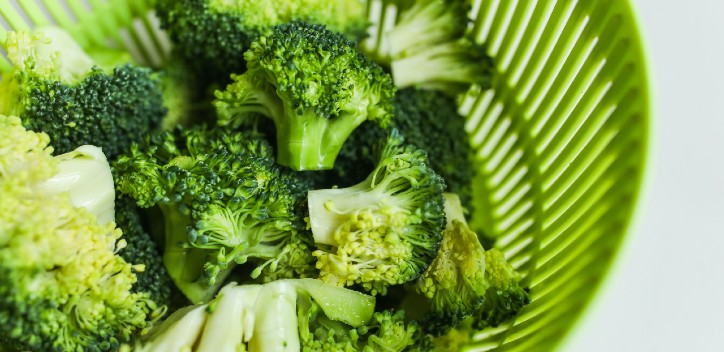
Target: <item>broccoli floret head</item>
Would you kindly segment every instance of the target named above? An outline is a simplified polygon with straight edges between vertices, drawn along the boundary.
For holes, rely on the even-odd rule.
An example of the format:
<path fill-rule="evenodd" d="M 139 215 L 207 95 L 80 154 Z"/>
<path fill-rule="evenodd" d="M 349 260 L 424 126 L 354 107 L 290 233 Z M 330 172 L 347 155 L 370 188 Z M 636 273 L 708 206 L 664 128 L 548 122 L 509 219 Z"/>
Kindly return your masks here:
<path fill-rule="evenodd" d="M 395 84 L 400 88 L 411 87 L 418 87 L 443 90 L 451 94 L 458 93 L 467 90 L 472 83 L 482 89 L 489 89 L 494 71 L 492 58 L 486 53 L 486 47 L 477 43 L 466 34 L 467 29 L 469 4 L 467 0 L 421 0 L 407 1 L 397 1 L 400 11 L 398 23 L 389 31 L 383 34 L 381 44 L 378 49 L 363 45 L 376 60 L 390 67 Z"/>
<path fill-rule="evenodd" d="M 160 305 L 171 306 L 172 295 L 175 290 L 175 286 L 166 269 L 163 262 L 160 249 L 149 233 L 143 228 L 141 216 L 139 209 L 133 200 L 127 197 L 115 199 L 115 221 L 118 227 L 123 233 L 122 239 L 126 242 L 126 246 L 117 253 L 126 261 L 138 265 L 143 265 L 144 270 L 136 273 L 137 280 L 132 288 L 131 292 L 147 292 L 150 299 Z"/>
<path fill-rule="evenodd" d="M 323 281 L 343 286 L 358 284 L 365 290 L 384 295 L 388 286 L 400 284 L 416 279 L 430 264 L 437 253 L 441 239 L 441 232 L 445 221 L 443 193 L 445 186 L 443 179 L 429 166 L 425 152 L 406 143 L 397 131 L 393 130 L 382 149 L 377 166 L 365 181 L 350 187 L 309 191 L 309 217 L 317 249 L 313 254 L 318 258 L 317 266 Z"/>
<path fill-rule="evenodd" d="M 12 71 L 4 75 L 0 87 L 3 93 L 0 99 L 0 113 L 20 116 L 25 127 L 32 130 L 45 132 L 50 136 L 55 152 L 66 153 L 81 145 L 89 144 L 101 147 L 105 155 L 111 159 L 128 148 L 131 143 L 157 126 L 166 113 L 160 88 L 156 77 L 150 69 L 126 63 L 110 64 L 106 62 L 100 64 L 114 67 L 108 70 L 101 68 L 63 29 L 47 27 L 29 31 L 9 32 L 5 46 L 10 60 L 14 66 Z"/>
<path fill-rule="evenodd" d="M 333 32 L 321 25 L 314 25 L 303 22 L 295 22 L 276 26 L 253 42 L 245 55 L 248 65 L 248 72 L 233 76 L 234 83 L 230 84 L 225 91 L 217 91 L 215 104 L 219 117 L 219 124 L 237 126 L 250 119 L 263 115 L 273 119 L 276 128 L 277 146 L 277 163 L 298 170 L 320 170 L 332 167 L 342 145 L 352 132 L 364 121 L 372 120 L 385 127 L 393 115 L 392 99 L 395 89 L 388 74 L 358 51 L 353 43 L 340 34 Z"/>
<path fill-rule="evenodd" d="M 129 341 L 134 333 L 150 326 L 150 322 L 163 312 L 150 298 L 148 293 L 133 292 L 132 287 L 136 281 L 135 273 L 144 269 L 125 261 L 116 253 L 124 247 L 126 241 L 120 240 L 121 232 L 112 221 L 102 220 L 87 208 L 74 204 L 73 196 L 63 188 L 65 181 L 57 179 L 57 173 L 63 169 L 63 163 L 79 161 L 53 157 L 47 134 L 28 131 L 22 125 L 21 118 L 0 116 L 0 241 L 0 323 L 0 341 L 16 348 L 24 350 L 61 351 L 103 351 L 117 349 L 122 342 Z"/>
<path fill-rule="evenodd" d="M 178 126 L 190 126 L 194 124 L 204 122 L 206 116 L 213 116 L 213 111 L 207 107 L 210 106 L 210 98 L 201 85 L 198 78 L 191 72 L 187 64 L 179 59 L 175 58 L 164 64 L 158 74 L 159 82 L 163 95 L 163 101 L 164 105 L 168 111 L 161 122 L 160 127 L 166 130 L 170 130 Z"/>
<path fill-rule="evenodd" d="M 164 262 L 171 277 L 182 292 L 193 302 L 206 301 L 212 297 L 235 265 L 244 263 L 251 258 L 263 261 L 252 272 L 252 278 L 259 276 L 267 265 L 273 270 L 283 258 L 297 253 L 301 241 L 293 240 L 297 231 L 302 231 L 304 227 L 303 216 L 297 212 L 305 198 L 305 188 L 295 184 L 296 178 L 284 175 L 271 156 L 271 148 L 262 136 L 253 131 L 236 132 L 223 128 L 208 129 L 201 124 L 188 129 L 162 132 L 151 135 L 143 144 L 133 145 L 129 154 L 121 156 L 114 165 L 117 175 L 117 186 L 120 192 L 134 199 L 139 206 L 145 208 L 158 206 L 162 212 L 166 223 L 165 236 Z"/>
<path fill-rule="evenodd" d="M 482 307 L 489 284 L 485 278 L 486 268 L 485 250 L 481 245 L 476 234 L 468 228 L 463 215 L 459 200 L 454 194 L 446 194 L 446 217 L 449 221 L 442 233 L 442 239 L 439 252 L 432 263 L 416 282 L 417 291 L 429 299 L 429 309 L 423 322 L 426 332 L 435 336 L 440 336 L 448 333 L 450 329 L 456 326 L 466 318 L 477 312 Z M 452 206 L 447 205 L 454 202 Z"/>
<path fill-rule="evenodd" d="M 438 91 L 409 88 L 399 90 L 395 96 L 395 117 L 393 122 L 408 143 L 426 150 L 431 167 L 444 178 L 447 186 L 447 191 L 457 194 L 467 211 L 471 211 L 472 191 L 472 179 L 474 175 L 473 154 L 465 127 L 465 119 L 457 113 L 457 105 L 455 99 Z"/>
<path fill-rule="evenodd" d="M 525 306 L 530 303 L 530 295 L 527 288 L 523 287 L 519 284 L 520 276 L 507 261 L 503 253 L 495 247 L 485 252 L 485 262 L 486 270 L 485 277 L 487 282 L 490 286 L 486 292 L 484 303 L 477 313 L 473 315 L 474 319 L 473 327 L 480 330 L 489 327 L 495 327 L 517 315 L 520 310 Z"/>
<path fill-rule="evenodd" d="M 340 0 L 336 1 L 318 0 L 277 0 L 267 1 L 245 0 L 158 0 L 155 5 L 162 28 L 166 30 L 175 46 L 176 53 L 193 67 L 195 71 L 212 82 L 225 84 L 232 73 L 242 74 L 246 68 L 243 54 L 249 47 L 252 41 L 262 34 L 269 27 L 295 20 L 301 20 L 329 26 L 332 30 L 343 33 L 353 39 L 361 38 L 367 27 L 364 2 L 359 0 Z"/>

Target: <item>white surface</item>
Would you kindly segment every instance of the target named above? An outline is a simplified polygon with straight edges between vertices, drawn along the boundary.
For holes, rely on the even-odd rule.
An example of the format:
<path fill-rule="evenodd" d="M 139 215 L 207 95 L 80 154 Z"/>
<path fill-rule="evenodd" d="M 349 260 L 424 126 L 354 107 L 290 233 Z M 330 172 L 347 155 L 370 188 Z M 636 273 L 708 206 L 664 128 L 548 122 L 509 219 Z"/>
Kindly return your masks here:
<path fill-rule="evenodd" d="M 724 0 L 697 0 L 685 2 L 674 0 L 631 0 L 637 13 L 652 69 L 654 111 L 652 144 L 646 190 L 634 225 L 614 268 L 599 294 L 561 350 L 565 352 L 656 351 L 724 351 L 724 17 Z"/>

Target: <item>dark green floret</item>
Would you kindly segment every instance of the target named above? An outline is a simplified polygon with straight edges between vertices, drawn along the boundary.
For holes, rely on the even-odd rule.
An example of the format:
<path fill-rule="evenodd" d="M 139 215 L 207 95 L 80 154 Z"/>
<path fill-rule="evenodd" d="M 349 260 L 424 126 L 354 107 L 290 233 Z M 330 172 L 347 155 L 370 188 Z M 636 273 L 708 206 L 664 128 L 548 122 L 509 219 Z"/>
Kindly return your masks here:
<path fill-rule="evenodd" d="M 281 259 L 294 254 L 301 241 L 293 240 L 297 231 L 303 230 L 304 224 L 301 214 L 297 212 L 306 195 L 306 188 L 297 184 L 298 179 L 284 174 L 271 157 L 271 148 L 263 137 L 253 131 L 236 132 L 223 128 L 209 129 L 200 124 L 189 129 L 154 133 L 142 144 L 132 146 L 130 153 L 121 157 L 114 165 L 117 176 L 117 187 L 120 192 L 136 200 L 139 207 L 146 208 L 157 206 L 161 210 L 166 224 L 164 262 L 170 275 L 180 290 L 193 302 L 207 301 L 214 295 L 232 268 L 251 259 L 261 261 L 252 272 L 252 277 L 258 277 L 266 266 L 275 271 Z"/>
<path fill-rule="evenodd" d="M 111 55 L 106 52 L 102 53 L 102 62 L 97 63 L 73 41 L 68 34 L 58 28 L 48 27 L 32 31 L 9 32 L 5 47 L 14 66 L 12 71 L 4 75 L 0 87 L 3 92 L 0 102 L 0 113 L 19 116 L 27 128 L 47 133 L 50 137 L 56 154 L 64 153 L 86 144 L 101 147 L 108 158 L 113 159 L 128 148 L 131 143 L 158 126 L 167 111 L 163 104 L 163 99 L 158 79 L 151 69 L 124 62 L 112 62 L 127 59 L 127 55 Z"/>
<path fill-rule="evenodd" d="M 326 25 L 332 30 L 343 33 L 352 39 L 359 39 L 365 34 L 367 25 L 364 2 L 359 0 L 339 0 L 335 1 L 319 0 L 275 0 L 269 1 L 247 0 L 157 0 L 156 5 L 156 13 L 160 20 L 161 27 L 166 30 L 175 46 L 175 53 L 189 64 L 193 70 L 210 83 L 226 84 L 231 73 L 242 74 L 246 67 L 243 54 L 250 46 L 251 42 L 266 31 L 269 27 L 297 20 Z"/>
<path fill-rule="evenodd" d="M 311 226 L 318 249 L 313 253 L 318 259 L 317 265 L 323 281 L 342 286 L 360 285 L 364 290 L 385 295 L 388 286 L 402 284 L 415 279 L 428 267 L 437 254 L 445 221 L 443 193 L 445 186 L 443 179 L 430 168 L 425 151 L 405 143 L 397 131 L 393 130 L 381 151 L 376 169 L 363 182 L 349 187 L 309 191 L 309 213 Z"/>
<path fill-rule="evenodd" d="M 215 104 L 221 125 L 240 126 L 261 114 L 272 119 L 275 123 L 278 150 L 277 163 L 297 170 L 320 170 L 332 168 L 341 147 L 350 134 L 364 121 L 371 120 L 385 127 L 393 115 L 392 100 L 395 90 L 388 74 L 356 50 L 355 44 L 349 41 L 342 35 L 331 31 L 320 25 L 314 25 L 303 22 L 295 22 L 276 26 L 253 42 L 250 49 L 244 54 L 248 64 L 248 72 L 231 77 L 235 81 L 223 91 L 217 91 Z"/>

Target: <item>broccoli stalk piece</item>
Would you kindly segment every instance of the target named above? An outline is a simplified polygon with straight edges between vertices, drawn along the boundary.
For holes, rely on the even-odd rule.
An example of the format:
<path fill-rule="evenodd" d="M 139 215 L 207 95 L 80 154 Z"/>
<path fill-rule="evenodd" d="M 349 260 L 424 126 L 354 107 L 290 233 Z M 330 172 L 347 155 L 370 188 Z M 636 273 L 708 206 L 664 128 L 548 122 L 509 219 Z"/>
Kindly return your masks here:
<path fill-rule="evenodd" d="M 166 223 L 165 236 L 164 262 L 169 274 L 181 291 L 194 303 L 206 301 L 214 295 L 234 266 L 245 263 L 250 259 L 261 260 L 251 274 L 252 278 L 258 277 L 267 266 L 273 272 L 281 261 L 307 252 L 308 260 L 296 258 L 293 263 L 285 262 L 287 272 L 296 269 L 303 273 L 311 271 L 292 267 L 297 263 L 310 266 L 312 250 L 299 250 L 305 243 L 294 238 L 305 227 L 299 210 L 305 198 L 306 189 L 298 184 L 298 179 L 284 172 L 275 164 L 271 154 L 271 148 L 262 137 L 253 131 L 235 132 L 222 128 L 210 130 L 203 125 L 184 130 L 159 132 L 150 136 L 144 144 L 132 146 L 130 153 L 119 158 L 114 165 L 117 176 L 117 187 L 120 192 L 134 199 L 141 208 L 159 207 Z"/>
<path fill-rule="evenodd" d="M 104 62 L 96 63 L 64 30 L 54 27 L 44 27 L 31 32 L 25 31 L 9 32 L 4 46 L 15 69 L 4 75 L 0 85 L 0 114 L 20 116 L 24 126 L 32 130 L 45 132 L 50 136 L 55 153 L 65 153 L 85 144 L 101 147 L 108 158 L 112 159 L 129 147 L 131 143 L 158 126 L 166 112 L 161 91 L 156 77 L 150 69 L 136 66 L 123 62 L 113 64 L 105 61 L 128 58 L 124 55 L 104 55 Z M 108 70 L 98 65 L 114 67 Z"/>
<path fill-rule="evenodd" d="M 487 55 L 485 47 L 466 35 L 469 5 L 467 0 L 425 0 L 403 1 L 397 0 L 400 12 L 398 22 L 390 31 L 383 33 L 381 44 L 377 53 L 367 45 L 362 45 L 377 61 L 390 68 L 395 83 L 399 88 L 412 87 L 442 90 L 453 94 L 466 90 L 472 83 L 484 89 L 490 88 L 494 70 L 492 58 Z"/>
<path fill-rule="evenodd" d="M 277 163 L 297 170 L 320 170 L 332 168 L 338 153 L 346 139 L 363 121 L 372 120 L 385 127 L 392 116 L 392 98 L 395 90 L 390 78 L 382 69 L 356 50 L 355 45 L 340 34 L 331 31 L 320 25 L 313 25 L 303 22 L 294 22 L 276 26 L 252 43 L 250 49 L 244 54 L 249 67 L 247 73 L 232 76 L 233 82 L 223 91 L 217 91 L 215 105 L 219 118 L 219 124 L 237 126 L 261 115 L 271 118 L 275 124 L 278 150 Z"/>
<path fill-rule="evenodd" d="M 26 130 L 20 118 L 0 115 L 0 216 L 0 291 L 0 340 L 11 347 L 22 350 L 63 351 L 100 351 L 117 350 L 121 343 L 129 341 L 134 333 L 146 329 L 164 312 L 164 308 L 156 305 L 147 292 L 133 292 L 132 288 L 136 280 L 135 272 L 143 271 L 143 267 L 126 262 L 116 253 L 125 247 L 121 232 L 112 221 L 102 220 L 86 207 L 96 202 L 86 202 L 81 206 L 74 204 L 79 192 L 95 192 L 100 186 L 66 188 L 68 181 L 57 179 L 67 177 L 66 165 L 90 164 L 90 167 L 80 167 L 78 174 L 85 180 L 97 172 L 101 173 L 99 185 L 108 185 L 104 180 L 111 175 L 108 163 L 102 171 L 103 161 L 88 157 L 90 146 L 75 154 L 74 159 L 67 156 L 53 158 L 48 135 Z M 102 215 L 107 212 L 104 205 L 100 205 Z M 114 189 L 111 182 L 109 189 L 112 195 Z M 113 196 L 110 200 L 112 210 Z"/>
<path fill-rule="evenodd" d="M 299 351 L 307 341 L 304 337 L 309 336 L 310 308 L 314 307 L 314 319 L 323 317 L 327 321 L 342 325 L 349 329 L 366 326 L 373 317 L 375 301 L 374 297 L 347 289 L 326 284 L 314 279 L 278 280 L 264 285 L 240 285 L 230 283 L 223 287 L 214 300 L 208 303 L 182 309 L 172 315 L 155 330 L 151 331 L 138 351 L 177 350 L 187 349 L 201 351 Z M 379 324 L 369 324 L 373 327 L 384 325 L 385 332 L 396 332 L 383 320 Z"/>
<path fill-rule="evenodd" d="M 212 83 L 226 84 L 231 73 L 241 74 L 245 69 L 244 53 L 250 46 L 251 42 L 261 35 L 270 27 L 284 23 L 300 20 L 328 26 L 332 30 L 343 33 L 352 39 L 359 39 L 365 34 L 367 25 L 364 2 L 359 0 L 275 0 L 267 1 L 245 0 L 158 0 L 156 4 L 156 13 L 160 20 L 161 27 L 166 30 L 175 46 L 176 54 L 192 66 L 194 71 Z"/>
<path fill-rule="evenodd" d="M 437 253 L 441 239 L 441 233 L 445 220 L 443 205 L 444 181 L 430 168 L 424 151 L 406 144 L 397 131 L 393 130 L 382 149 L 377 167 L 365 181 L 351 187 L 310 191 L 308 196 L 310 223 L 317 249 L 313 254 L 318 259 L 317 266 L 323 281 L 342 286 L 358 284 L 373 294 L 386 294 L 387 286 L 401 284 L 416 279 L 430 264 Z"/>

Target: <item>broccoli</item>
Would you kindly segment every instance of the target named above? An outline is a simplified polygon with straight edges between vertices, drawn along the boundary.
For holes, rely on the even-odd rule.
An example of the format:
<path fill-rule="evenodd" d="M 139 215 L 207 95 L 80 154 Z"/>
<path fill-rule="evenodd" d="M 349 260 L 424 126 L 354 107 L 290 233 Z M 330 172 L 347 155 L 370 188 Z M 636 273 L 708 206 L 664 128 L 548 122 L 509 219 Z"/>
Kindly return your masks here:
<path fill-rule="evenodd" d="M 392 100 L 395 90 L 388 75 L 377 65 L 371 62 L 342 35 L 333 32 L 320 25 L 312 25 L 301 21 L 276 26 L 252 43 L 245 55 L 248 65 L 248 72 L 232 76 L 233 82 L 224 91 L 217 91 L 215 105 L 219 118 L 219 124 L 237 126 L 261 114 L 272 119 L 276 127 L 277 147 L 277 163 L 297 170 L 319 170 L 331 168 L 342 145 L 355 128 L 366 120 L 376 121 L 384 127 L 392 116 Z"/>
<path fill-rule="evenodd" d="M 530 303 L 530 295 L 528 289 L 519 285 L 520 276 L 507 261 L 503 253 L 495 248 L 486 251 L 485 258 L 485 278 L 489 285 L 482 307 L 473 315 L 474 319 L 473 328 L 480 330 L 490 327 L 496 327 L 517 315 L 520 310 L 525 306 Z"/>
<path fill-rule="evenodd" d="M 272 272 L 282 265 L 287 273 L 295 269 L 302 273 L 311 272 L 302 268 L 288 268 L 293 263 L 304 265 L 313 262 L 311 250 L 301 250 L 306 242 L 297 238 L 304 229 L 302 210 L 307 190 L 296 177 L 284 172 L 274 163 L 271 149 L 266 140 L 254 131 L 237 132 L 219 127 L 212 130 L 201 124 L 188 129 L 158 132 L 148 137 L 144 143 L 132 145 L 130 154 L 121 156 L 114 164 L 118 191 L 134 199 L 139 207 L 146 208 L 157 206 L 162 212 L 166 227 L 163 259 L 169 274 L 181 291 L 194 303 L 206 301 L 216 293 L 233 267 L 250 259 L 263 261 L 252 271 L 252 278 L 258 277 L 267 266 Z M 294 262 L 279 263 L 292 257 Z M 300 258 L 305 252 L 309 259 Z"/>
<path fill-rule="evenodd" d="M 445 221 L 443 193 L 445 186 L 443 179 L 430 168 L 424 151 L 405 143 L 397 131 L 393 130 L 381 150 L 376 169 L 363 182 L 350 187 L 309 191 L 308 197 L 310 223 L 317 249 L 313 252 L 323 281 L 343 286 L 358 284 L 365 290 L 386 295 L 387 286 L 401 284 L 416 279 L 430 264 L 437 254 L 441 239 L 441 232 Z"/>
<path fill-rule="evenodd" d="M 157 126 L 166 114 L 161 91 L 156 77 L 150 69 L 126 63 L 118 63 L 111 69 L 105 69 L 96 64 L 64 30 L 54 27 L 45 27 L 32 31 L 8 32 L 5 47 L 15 69 L 4 76 L 0 84 L 0 114 L 15 115 L 22 118 L 23 125 L 32 130 L 45 132 L 51 137 L 55 153 L 66 153 L 81 145 L 88 144 L 101 147 L 108 158 L 112 159 L 129 147 L 131 143 Z M 112 66 L 107 61 L 128 57 L 125 55 L 111 55 L 104 52 L 102 66 Z"/>
<path fill-rule="evenodd" d="M 117 254 L 127 262 L 145 266 L 144 270 L 136 273 L 137 281 L 133 286 L 131 292 L 148 292 L 151 300 L 160 305 L 172 306 L 171 299 L 175 289 L 174 283 L 169 276 L 162 260 L 159 248 L 150 235 L 144 230 L 140 213 L 138 208 L 133 200 L 127 197 L 122 197 L 115 200 L 115 222 L 123 233 L 122 239 L 128 244 Z"/>
<path fill-rule="evenodd" d="M 325 284 L 316 279 L 277 280 L 263 285 L 239 285 L 232 283 L 225 285 L 211 302 L 181 309 L 173 314 L 148 334 L 138 351 L 180 350 L 201 351 L 299 351 L 307 341 L 305 339 L 317 318 L 342 325 L 347 329 L 366 327 L 373 317 L 375 301 L 374 297 L 351 290 Z M 385 331 L 387 338 L 393 338 L 391 333 L 399 331 L 389 324 L 390 318 L 374 314 L 377 322 L 370 323 L 368 330 Z"/>
<path fill-rule="evenodd" d="M 418 87 L 429 89 L 438 89 L 453 94 L 467 90 L 472 83 L 484 90 L 490 87 L 494 70 L 492 58 L 487 54 L 485 46 L 478 44 L 466 33 L 469 21 L 468 14 L 469 5 L 467 0 L 416 0 L 412 1 L 396 0 L 400 11 L 397 24 L 390 31 L 383 33 L 378 51 L 366 45 L 362 46 L 367 52 L 383 65 L 390 68 L 394 82 L 399 88 Z"/>
<path fill-rule="evenodd" d="M 249 49 L 251 42 L 264 33 L 269 27 L 296 20 L 301 20 L 328 26 L 332 31 L 344 33 L 351 39 L 359 39 L 365 34 L 367 25 L 365 2 L 358 0 L 279 0 L 267 1 L 245 0 L 157 0 L 156 5 L 156 13 L 159 18 L 162 29 L 166 30 L 175 46 L 176 55 L 190 64 L 193 70 L 207 79 L 211 83 L 226 84 L 231 73 L 242 74 L 245 69 L 244 52 Z"/>
<path fill-rule="evenodd" d="M 439 252 L 428 268 L 415 282 L 417 291 L 429 300 L 428 307 L 423 324 L 425 331 L 434 336 L 440 336 L 445 334 L 452 328 L 456 326 L 466 318 L 474 314 L 482 307 L 489 284 L 485 278 L 486 268 L 486 252 L 479 242 L 476 234 L 467 227 L 459 199 L 455 194 L 445 193 L 445 212 L 447 220 L 446 226 L 442 233 L 442 239 Z"/>
<path fill-rule="evenodd" d="M 113 208 L 113 184 L 108 182 L 112 171 L 97 147 L 86 146 L 69 154 L 53 157 L 48 135 L 27 130 L 19 117 L 0 116 L 0 242 L 0 340 L 6 347 L 23 350 L 62 351 L 99 351 L 114 350 L 131 339 L 134 333 L 149 328 L 152 321 L 158 318 L 165 308 L 156 305 L 147 292 L 133 292 L 132 287 L 136 281 L 136 273 L 144 268 L 127 262 L 117 254 L 125 245 L 121 232 L 107 215 L 108 191 L 111 213 Z M 85 184 L 85 188 L 72 186 L 68 179 L 74 178 Z M 96 194 L 103 199 L 97 202 L 86 201 Z M 68 164 L 77 169 L 74 174 L 67 168 Z"/>
<path fill-rule="evenodd" d="M 210 98 L 205 97 L 206 93 L 201 86 L 198 78 L 190 72 L 188 67 L 183 61 L 174 58 L 165 64 L 158 74 L 160 85 L 163 95 L 163 101 L 164 105 L 168 111 L 161 122 L 160 127 L 166 130 L 170 130 L 179 125 L 184 126 L 189 126 L 197 123 L 204 122 L 204 116 L 213 116 L 213 111 L 206 105 L 210 105 Z"/>
<path fill-rule="evenodd" d="M 445 181 L 447 187 L 446 191 L 458 194 L 467 212 L 472 212 L 472 179 L 474 175 L 473 154 L 465 128 L 465 119 L 457 113 L 455 99 L 448 95 L 435 90 L 426 90 L 411 88 L 406 88 L 397 91 L 394 98 L 394 108 L 395 114 L 390 124 L 391 128 L 396 128 L 405 138 L 406 142 L 426 151 L 430 165 Z M 388 131 L 372 123 L 365 122 L 352 133 L 340 152 L 333 170 L 335 184 L 345 187 L 361 181 L 360 175 L 365 175 L 373 169 L 376 161 L 374 157 L 377 153 L 374 149 L 386 135 Z"/>

